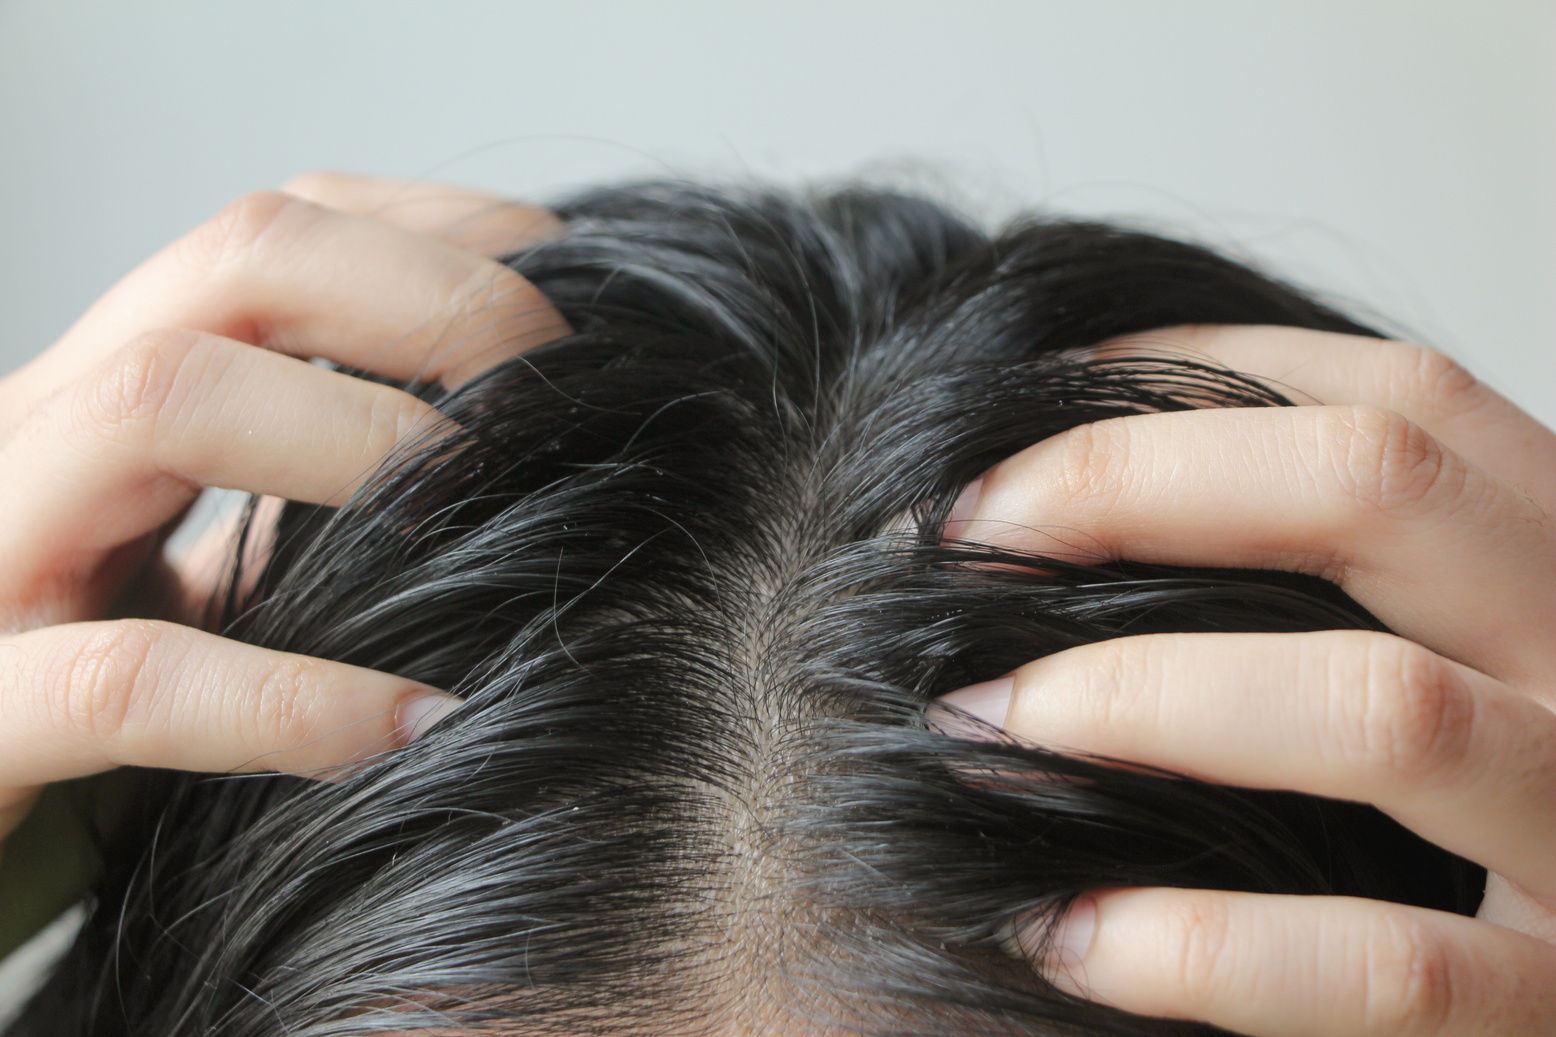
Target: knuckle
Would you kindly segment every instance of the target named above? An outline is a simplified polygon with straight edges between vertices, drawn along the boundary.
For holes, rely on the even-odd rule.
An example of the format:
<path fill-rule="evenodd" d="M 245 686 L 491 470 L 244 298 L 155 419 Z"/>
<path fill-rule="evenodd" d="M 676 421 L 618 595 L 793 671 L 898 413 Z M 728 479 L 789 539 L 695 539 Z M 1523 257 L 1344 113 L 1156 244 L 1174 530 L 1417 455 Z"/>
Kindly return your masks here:
<path fill-rule="evenodd" d="M 1393 780 L 1416 782 L 1433 777 L 1444 778 L 1456 771 L 1469 754 L 1476 709 L 1473 693 L 1446 660 L 1427 649 L 1399 638 L 1380 636 L 1371 640 L 1366 663 L 1365 693 L 1358 719 L 1360 749 L 1366 768 Z"/>
<path fill-rule="evenodd" d="M 1347 498 L 1368 511 L 1396 514 L 1413 512 L 1430 505 L 1452 479 L 1462 482 L 1464 474 L 1432 436 L 1397 412 L 1359 405 L 1355 407 L 1319 408 L 1319 445 Z"/>
<path fill-rule="evenodd" d="M 1399 348 L 1405 351 L 1408 372 L 1405 390 L 1410 397 L 1420 400 L 1428 410 L 1441 417 L 1452 417 L 1475 410 L 1487 401 L 1489 394 L 1484 385 L 1461 364 L 1435 349 L 1401 343 Z"/>
<path fill-rule="evenodd" d="M 187 241 L 196 267 L 209 273 L 238 266 L 251 257 L 272 237 L 276 229 L 298 214 L 312 209 L 310 203 L 280 191 L 260 191 L 245 195 L 226 205 L 219 213 L 196 230 Z"/>
<path fill-rule="evenodd" d="M 1180 897 L 1164 916 L 1167 935 L 1164 960 L 1175 960 L 1177 964 L 1175 980 L 1185 1008 L 1190 1011 L 1220 1002 L 1232 983 L 1236 960 L 1231 914 L 1223 897 L 1192 895 Z"/>
<path fill-rule="evenodd" d="M 1111 639 L 1094 645 L 1095 655 L 1085 658 L 1084 679 L 1089 687 L 1084 702 L 1095 713 L 1094 722 L 1099 730 L 1147 732 L 1160 723 L 1160 675 L 1169 672 L 1172 663 L 1166 656 L 1169 635 L 1145 635 Z"/>
<path fill-rule="evenodd" d="M 406 438 L 429 427 L 436 416 L 434 409 L 407 393 L 386 388 L 375 394 L 369 405 L 367 416 L 365 442 L 376 460 L 380 460 Z"/>
<path fill-rule="evenodd" d="M 1456 954 L 1441 934 L 1415 921 L 1386 918 L 1364 930 L 1366 942 L 1360 978 L 1363 986 L 1361 1004 L 1368 1033 L 1447 1033 L 1454 1013 Z"/>
<path fill-rule="evenodd" d="M 464 316 L 497 312 L 514 314 L 531 311 L 538 307 L 542 312 L 550 312 L 550 305 L 539 297 L 528 281 L 507 266 L 488 259 L 478 259 L 451 289 L 449 298 L 454 308 L 452 312 Z M 496 329 L 500 335 L 505 332 L 501 329 Z"/>
<path fill-rule="evenodd" d="M 308 692 L 316 682 L 316 666 L 305 659 L 293 656 L 281 656 L 266 671 L 256 686 L 251 708 L 244 711 L 244 720 L 255 725 L 253 744 L 288 748 L 304 745 L 319 737 L 320 718 L 311 706 L 317 699 Z"/>
<path fill-rule="evenodd" d="M 1114 420 L 1079 425 L 1060 436 L 1056 470 L 1056 485 L 1066 502 L 1106 514 L 1117 505 L 1124 492 L 1124 460 L 1128 451 L 1127 432 L 1122 421 Z"/>
<path fill-rule="evenodd" d="M 58 661 L 55 679 L 48 684 L 54 694 L 46 696 L 59 729 L 82 733 L 96 743 L 108 745 L 120 739 L 124 732 L 151 711 L 155 687 L 150 675 L 154 658 L 163 651 L 167 632 L 165 625 L 154 621 L 125 620 L 95 625 L 72 650 Z"/>
<path fill-rule="evenodd" d="M 347 191 L 355 185 L 355 178 L 336 171 L 318 169 L 306 171 L 291 178 L 280 189 L 282 193 L 316 201 L 335 197 Z"/>
<path fill-rule="evenodd" d="M 180 374 L 199 350 L 202 337 L 199 333 L 181 329 L 155 329 L 141 334 L 119 349 L 86 381 L 75 395 L 72 417 L 75 427 L 99 437 L 117 439 L 132 438 L 136 430 L 150 430 L 168 407 L 181 380 Z"/>

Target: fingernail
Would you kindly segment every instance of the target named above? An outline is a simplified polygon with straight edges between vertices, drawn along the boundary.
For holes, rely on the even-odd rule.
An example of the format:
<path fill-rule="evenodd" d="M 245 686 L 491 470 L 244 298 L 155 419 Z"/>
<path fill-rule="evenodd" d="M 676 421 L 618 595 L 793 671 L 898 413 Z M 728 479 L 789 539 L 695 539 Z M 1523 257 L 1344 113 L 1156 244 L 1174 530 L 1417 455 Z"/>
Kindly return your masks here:
<path fill-rule="evenodd" d="M 397 733 L 402 745 L 408 745 L 422 736 L 442 719 L 462 706 L 465 700 L 441 693 L 429 693 L 410 699 L 401 704 L 397 712 Z"/>
<path fill-rule="evenodd" d="M 1079 992 L 1083 965 L 1092 944 L 1096 927 L 1096 903 L 1094 897 L 1084 896 L 1075 901 L 1053 930 L 1046 947 L 1046 953 L 1038 964 L 1046 977 L 1057 986 L 1072 992 Z"/>
<path fill-rule="evenodd" d="M 995 729 L 1003 729 L 1008 717 L 1014 684 L 1013 674 L 997 679 L 964 687 L 937 699 L 936 704 L 953 707 Z M 956 737 L 983 740 L 991 740 L 992 734 L 988 729 L 949 714 L 947 719 L 937 725 L 946 733 Z"/>
<path fill-rule="evenodd" d="M 981 476 L 967 484 L 954 502 L 942 534 L 942 539 L 956 539 L 961 538 L 967 525 L 976 511 L 977 506 L 982 490 L 984 480 Z"/>

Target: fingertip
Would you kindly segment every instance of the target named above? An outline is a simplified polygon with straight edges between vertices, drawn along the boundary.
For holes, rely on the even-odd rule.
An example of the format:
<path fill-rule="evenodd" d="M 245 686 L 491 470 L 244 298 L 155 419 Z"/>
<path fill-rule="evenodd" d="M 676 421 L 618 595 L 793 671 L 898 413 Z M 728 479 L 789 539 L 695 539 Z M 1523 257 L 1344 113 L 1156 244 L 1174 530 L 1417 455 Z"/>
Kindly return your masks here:
<path fill-rule="evenodd" d="M 462 297 L 461 310 L 468 314 L 481 314 L 481 324 L 472 335 L 449 334 L 450 347 L 432 361 L 423 375 L 436 372 L 437 381 L 446 389 L 453 391 L 490 370 L 530 351 L 574 334 L 574 329 L 544 294 L 528 279 L 500 262 L 487 263 L 492 276 Z"/>
<path fill-rule="evenodd" d="M 933 704 L 937 709 L 936 726 L 944 733 L 957 738 L 982 741 L 994 740 L 998 731 L 1004 730 L 1010 710 L 1014 686 L 1014 674 L 964 687 L 939 698 Z"/>
<path fill-rule="evenodd" d="M 1097 901 L 1095 896 L 1088 894 L 1077 898 L 1058 920 L 1047 918 L 1034 920 L 1018 930 L 1016 943 L 1046 980 L 1062 991 L 1077 996 L 1087 996 L 1086 962 L 1095 938 L 1097 926 Z"/>
<path fill-rule="evenodd" d="M 464 700 L 442 692 L 432 691 L 418 694 L 402 702 L 396 712 L 396 735 L 399 745 L 404 746 L 410 744 L 423 736 L 437 724 L 464 705 Z"/>
<path fill-rule="evenodd" d="M 967 528 L 976 512 L 984 482 L 984 477 L 980 475 L 965 486 L 953 504 L 942 532 L 942 538 L 946 540 L 964 539 Z"/>

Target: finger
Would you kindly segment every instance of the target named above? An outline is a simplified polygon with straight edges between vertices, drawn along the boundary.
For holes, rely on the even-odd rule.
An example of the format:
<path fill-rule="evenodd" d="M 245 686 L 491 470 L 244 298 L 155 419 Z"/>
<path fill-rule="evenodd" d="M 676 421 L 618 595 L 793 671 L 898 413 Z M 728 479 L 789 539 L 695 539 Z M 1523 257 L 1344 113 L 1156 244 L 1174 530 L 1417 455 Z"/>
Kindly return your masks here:
<path fill-rule="evenodd" d="M 1531 935 L 1547 943 L 1556 945 L 1556 914 L 1547 902 L 1541 901 L 1521 887 L 1494 873 L 1489 873 L 1481 903 L 1476 913 L 1476 918 Z"/>
<path fill-rule="evenodd" d="M 0 451 L 0 464 L 8 474 L 8 491 L 0 500 L 0 558 L 6 558 L 6 583 L 28 583 L 28 573 L 48 569 L 60 559 L 113 548 L 161 526 L 187 505 L 202 486 L 216 486 L 314 503 L 338 503 L 375 469 L 397 442 L 438 429 L 439 413 L 412 395 L 209 334 L 179 330 L 143 335 L 87 377 L 37 410 Z"/>
<path fill-rule="evenodd" d="M 1551 1033 L 1556 1026 L 1556 948 L 1524 935 L 1459 916 L 1381 902 L 1332 897 L 1276 896 L 1203 890 L 1129 889 L 1083 897 L 1049 944 L 1040 925 L 1027 928 L 1018 939 L 1061 989 L 1141 1015 L 1198 1020 L 1255 1037 L 1515 1037 Z"/>
<path fill-rule="evenodd" d="M 1361 406 L 1197 411 L 1141 415 L 1084 425 L 1028 449 L 991 469 L 961 503 L 947 534 L 1043 552 L 1174 564 L 1284 569 L 1318 575 L 1337 583 L 1396 631 L 1447 656 L 1523 687 L 1546 686 L 1556 675 L 1556 660 L 1545 646 L 1556 614 L 1556 588 L 1548 575 L 1556 565 L 1543 512 L 1522 494 L 1465 461 L 1397 414 Z"/>
<path fill-rule="evenodd" d="M 19 374 L 33 400 L 73 379 L 134 337 L 156 328 L 184 326 L 301 357 L 320 357 L 403 380 L 436 378 L 455 385 L 494 364 L 569 332 L 566 322 L 532 285 L 504 265 L 459 248 L 374 220 L 345 214 L 275 192 L 247 196 L 137 269 L 102 297 L 58 343 Z"/>
<path fill-rule="evenodd" d="M 126 765 L 210 772 L 251 771 L 320 772 L 407 744 L 459 704 L 459 700 L 413 681 L 349 665 L 263 649 L 160 621 L 129 620 L 59 625 L 0 639 L 0 708 L 7 720 L 0 732 L 0 787 L 25 788 Z"/>
<path fill-rule="evenodd" d="M 294 178 L 282 188 L 284 192 L 324 206 L 385 222 L 416 233 L 436 237 L 472 252 L 493 257 L 508 255 L 538 242 L 562 236 L 566 226 L 550 211 L 520 204 L 499 195 L 462 186 L 419 180 L 390 179 L 333 171 L 314 171 Z"/>
<path fill-rule="evenodd" d="M 0 788 L 0 856 L 4 853 L 6 837 L 16 830 L 31 810 L 38 797 L 40 789 L 33 787 L 27 788 Z"/>
<path fill-rule="evenodd" d="M 1287 327 L 1251 326 L 1192 326 L 1163 329 L 1109 341 L 1103 349 L 1109 356 L 1178 355 L 1212 362 L 1261 378 L 1300 404 L 1364 404 L 1399 412 L 1465 458 L 1503 480 L 1528 490 L 1546 509 L 1556 508 L 1556 434 L 1509 402 L 1441 352 L 1408 343 Z"/>
<path fill-rule="evenodd" d="M 1221 784 L 1295 791 L 1374 804 L 1429 840 L 1498 872 L 1540 897 L 1556 900 L 1556 755 L 1556 714 L 1487 677 L 1396 636 L 1360 630 L 1296 634 L 1164 634 L 1120 638 L 1063 651 L 1022 667 L 1003 680 L 953 693 L 940 701 L 971 706 L 975 714 L 1023 739 L 1053 747 L 1135 762 Z"/>

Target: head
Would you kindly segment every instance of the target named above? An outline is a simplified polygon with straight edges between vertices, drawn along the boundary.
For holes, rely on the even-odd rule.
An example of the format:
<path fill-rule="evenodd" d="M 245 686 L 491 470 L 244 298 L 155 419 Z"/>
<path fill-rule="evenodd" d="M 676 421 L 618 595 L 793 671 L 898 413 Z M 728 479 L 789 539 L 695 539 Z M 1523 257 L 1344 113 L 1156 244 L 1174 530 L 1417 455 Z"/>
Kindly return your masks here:
<path fill-rule="evenodd" d="M 957 492 L 988 465 L 1085 421 L 1172 408 L 1285 405 L 1264 383 L 1187 359 L 1093 347 L 1118 337 L 1183 323 L 1283 324 L 1366 335 L 1366 329 L 1294 290 L 1201 248 L 1099 224 L 1032 219 L 991 235 L 927 200 L 861 189 L 802 196 L 652 183 L 585 194 L 558 208 L 570 232 L 511 259 L 578 331 L 453 390 L 419 387 L 449 420 L 390 459 L 342 508 L 288 507 L 264 570 L 236 576 L 224 606 L 227 632 L 255 643 L 399 673 L 462 695 L 467 704 L 419 741 L 326 782 L 283 776 L 153 776 L 148 817 L 115 842 L 87 929 L 16 1032 L 157 1037 L 371 1034 L 1154 1034 L 1186 1030 L 1067 999 L 1011 951 L 1013 926 L 1054 917 L 1088 887 L 1140 884 L 1359 895 L 1471 910 L 1474 870 L 1363 806 L 1234 789 L 1003 740 L 929 706 L 937 696 L 1076 644 L 1144 632 L 1377 627 L 1373 618 L 1326 583 L 1275 573 L 1087 563 L 1065 545 L 1035 556 L 942 537 Z"/>

